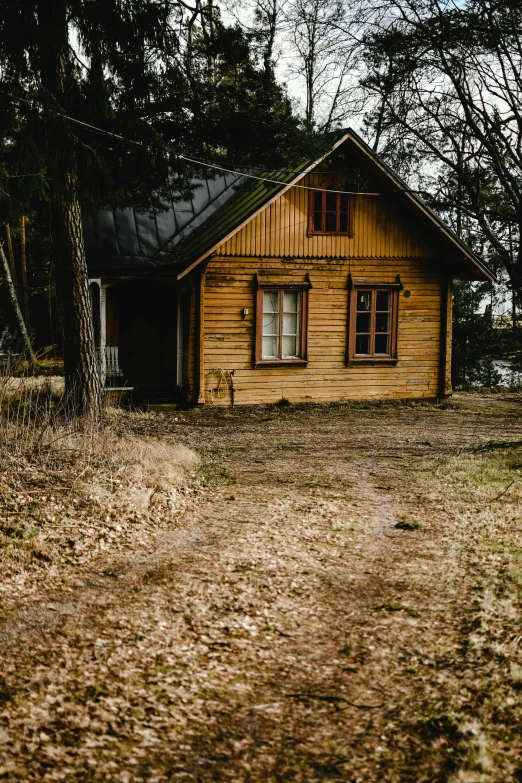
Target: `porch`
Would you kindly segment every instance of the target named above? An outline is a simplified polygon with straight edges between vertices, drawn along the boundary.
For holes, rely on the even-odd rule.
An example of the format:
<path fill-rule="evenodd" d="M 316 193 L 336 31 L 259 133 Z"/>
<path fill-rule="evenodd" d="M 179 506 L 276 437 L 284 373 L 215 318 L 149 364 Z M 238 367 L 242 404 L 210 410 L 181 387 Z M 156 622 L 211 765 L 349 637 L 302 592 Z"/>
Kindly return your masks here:
<path fill-rule="evenodd" d="M 117 397 L 118 393 L 132 395 L 133 402 L 171 403 L 186 400 L 187 388 L 184 371 L 184 315 L 183 292 L 175 282 L 167 280 L 155 281 L 148 279 L 124 280 L 99 278 L 89 280 L 95 342 L 102 384 L 108 396 Z"/>

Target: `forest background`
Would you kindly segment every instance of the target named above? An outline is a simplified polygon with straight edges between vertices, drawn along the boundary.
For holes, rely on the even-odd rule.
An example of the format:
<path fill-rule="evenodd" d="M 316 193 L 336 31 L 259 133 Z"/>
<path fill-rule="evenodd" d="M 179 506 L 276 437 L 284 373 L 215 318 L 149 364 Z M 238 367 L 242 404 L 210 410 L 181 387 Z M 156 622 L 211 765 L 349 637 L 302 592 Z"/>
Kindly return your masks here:
<path fill-rule="evenodd" d="M 320 153 L 339 129 L 351 125 L 496 272 L 498 283 L 456 285 L 454 301 L 454 384 L 493 386 L 499 381 L 492 359 L 509 358 L 515 368 L 522 363 L 522 330 L 516 313 L 522 300 L 522 9 L 516 0 L 376 0 L 372 3 L 342 0 L 194 0 L 50 0 L 7 0 L 0 24 L 0 235 L 21 308 L 36 351 L 54 362 L 65 353 L 67 373 L 93 373 L 80 348 L 89 344 L 89 331 L 74 344 L 69 336 L 81 331 L 82 301 L 67 291 L 82 291 L 85 262 L 79 215 L 82 204 L 110 204 L 160 211 L 166 180 L 177 182 L 181 199 L 190 194 L 193 180 L 210 173 L 204 161 L 240 170 L 275 168 Z M 0 353 L 22 349 L 5 274 L 0 277 Z M 199 159 L 203 164 L 188 165 L 179 155 Z M 69 271 L 78 271 L 78 288 Z"/>

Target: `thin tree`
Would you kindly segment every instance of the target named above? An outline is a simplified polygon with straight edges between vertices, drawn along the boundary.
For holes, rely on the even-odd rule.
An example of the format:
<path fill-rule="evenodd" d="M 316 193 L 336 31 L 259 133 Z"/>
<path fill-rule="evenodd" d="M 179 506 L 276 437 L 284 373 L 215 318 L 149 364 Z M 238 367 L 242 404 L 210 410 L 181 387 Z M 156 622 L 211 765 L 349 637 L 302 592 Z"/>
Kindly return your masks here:
<path fill-rule="evenodd" d="M 108 193 L 103 180 L 109 170 L 115 181 L 125 168 L 133 167 L 125 150 L 116 153 L 107 145 L 97 144 L 91 133 L 89 139 L 76 120 L 105 126 L 118 125 L 126 118 L 128 132 L 144 122 L 139 113 L 157 97 L 160 74 L 157 52 L 172 50 L 176 37 L 170 23 L 178 4 L 163 0 L 135 0 L 123 3 L 115 0 L 5 0 L 0 18 L 0 85 L 5 101 L 21 100 L 11 112 L 16 134 L 20 126 L 26 130 L 25 138 L 36 144 L 46 170 L 57 299 L 62 333 L 66 394 L 72 413 L 80 414 L 99 409 L 101 394 L 88 292 L 81 203 L 94 182 L 101 200 Z M 112 195 L 122 197 L 120 176 L 120 192 Z M 137 167 L 138 175 L 143 169 L 143 164 Z"/>
<path fill-rule="evenodd" d="M 38 361 L 34 352 L 31 341 L 18 300 L 16 292 L 15 284 L 13 280 L 11 268 L 5 253 L 3 241 L 0 241 L 0 258 L 3 272 L 7 285 L 9 297 L 23 344 L 25 353 L 32 368 L 38 367 Z"/>
<path fill-rule="evenodd" d="M 328 131 L 345 117 L 347 113 L 346 99 L 347 78 L 350 73 L 349 43 L 344 33 L 347 25 L 346 4 L 339 0 L 292 0 L 284 6 L 284 21 L 286 32 L 286 38 L 293 52 L 292 64 L 289 71 L 303 83 L 305 100 L 304 112 L 305 124 L 309 131 L 317 127 L 323 131 Z"/>

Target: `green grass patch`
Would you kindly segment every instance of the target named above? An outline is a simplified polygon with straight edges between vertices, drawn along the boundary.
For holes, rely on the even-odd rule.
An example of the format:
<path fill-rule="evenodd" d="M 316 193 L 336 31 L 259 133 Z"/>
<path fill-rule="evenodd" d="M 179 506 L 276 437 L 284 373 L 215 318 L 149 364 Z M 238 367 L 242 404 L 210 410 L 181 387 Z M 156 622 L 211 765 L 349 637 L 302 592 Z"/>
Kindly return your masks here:
<path fill-rule="evenodd" d="M 406 519 L 402 519 L 394 525 L 395 528 L 407 531 L 414 531 L 422 528 L 422 524 L 416 521 L 411 521 Z"/>

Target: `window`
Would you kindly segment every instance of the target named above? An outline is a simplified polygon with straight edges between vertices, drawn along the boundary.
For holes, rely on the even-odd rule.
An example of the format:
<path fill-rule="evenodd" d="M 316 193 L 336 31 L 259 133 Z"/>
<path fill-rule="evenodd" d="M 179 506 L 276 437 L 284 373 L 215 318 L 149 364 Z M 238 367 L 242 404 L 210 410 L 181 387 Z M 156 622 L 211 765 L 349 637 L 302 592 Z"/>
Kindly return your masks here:
<path fill-rule="evenodd" d="M 307 322 L 307 304 L 309 283 L 297 286 L 274 287 L 259 283 L 257 302 L 256 356 L 255 365 L 306 364 Z"/>
<path fill-rule="evenodd" d="M 308 234 L 342 234 L 353 237 L 353 197 L 345 193 L 340 192 L 343 188 L 335 181 L 329 180 L 317 190 L 310 190 L 309 217 Z"/>
<path fill-rule="evenodd" d="M 397 358 L 398 293 L 401 287 L 400 280 L 394 283 L 386 284 L 380 284 L 367 281 L 361 282 L 352 280 L 350 303 L 349 348 L 348 357 L 349 363 L 380 362 L 395 362 Z"/>

